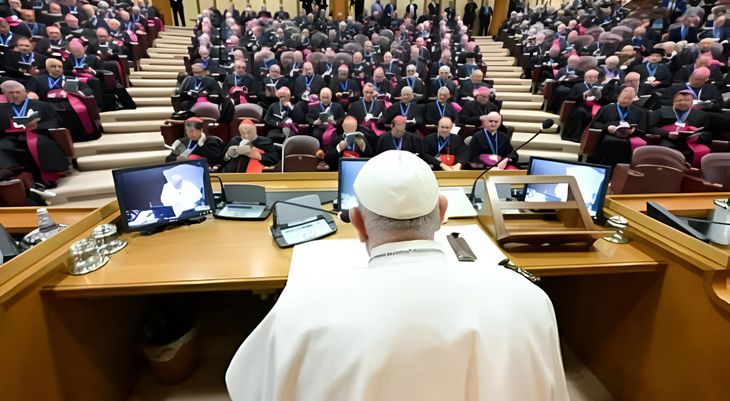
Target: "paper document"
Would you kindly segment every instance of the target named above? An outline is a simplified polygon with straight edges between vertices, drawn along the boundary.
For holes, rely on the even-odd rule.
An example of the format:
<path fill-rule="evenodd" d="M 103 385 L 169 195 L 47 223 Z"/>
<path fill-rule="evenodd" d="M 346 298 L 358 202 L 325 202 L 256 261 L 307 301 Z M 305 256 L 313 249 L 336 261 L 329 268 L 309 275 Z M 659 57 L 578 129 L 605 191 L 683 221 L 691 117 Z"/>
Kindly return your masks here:
<path fill-rule="evenodd" d="M 439 193 L 447 198 L 448 205 L 445 217 L 446 219 L 451 218 L 457 218 L 474 217 L 477 215 L 476 211 L 467 196 L 463 188 L 459 187 L 448 187 L 446 188 L 440 188 Z"/>
<path fill-rule="evenodd" d="M 309 242 L 295 246 L 292 255 L 287 286 L 309 279 L 321 280 L 329 275 L 344 272 L 355 269 L 367 269 L 369 258 L 365 245 L 355 238 L 346 240 L 321 240 Z M 489 268 L 496 267 L 506 256 L 491 238 L 476 224 L 456 226 L 443 226 L 435 235 L 435 239 L 440 245 L 446 255 L 450 266 L 469 268 Z M 454 252 L 448 242 L 445 236 L 456 232 L 464 239 L 477 257 L 476 262 L 459 262 Z"/>

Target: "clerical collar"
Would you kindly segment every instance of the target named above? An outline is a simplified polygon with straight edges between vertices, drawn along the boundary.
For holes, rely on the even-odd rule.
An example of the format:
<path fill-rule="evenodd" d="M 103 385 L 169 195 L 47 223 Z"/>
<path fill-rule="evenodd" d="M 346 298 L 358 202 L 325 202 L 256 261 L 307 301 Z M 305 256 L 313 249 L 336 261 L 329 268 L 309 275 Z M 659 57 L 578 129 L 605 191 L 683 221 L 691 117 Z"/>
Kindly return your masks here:
<path fill-rule="evenodd" d="M 382 264 L 390 264 L 391 258 L 402 256 L 407 262 L 412 262 L 412 258 L 418 255 L 427 256 L 437 256 L 445 257 L 445 253 L 442 246 L 438 242 L 430 240 L 413 240 L 411 241 L 405 241 L 389 243 L 380 245 L 372 249 L 370 253 L 369 267 L 376 267 Z"/>

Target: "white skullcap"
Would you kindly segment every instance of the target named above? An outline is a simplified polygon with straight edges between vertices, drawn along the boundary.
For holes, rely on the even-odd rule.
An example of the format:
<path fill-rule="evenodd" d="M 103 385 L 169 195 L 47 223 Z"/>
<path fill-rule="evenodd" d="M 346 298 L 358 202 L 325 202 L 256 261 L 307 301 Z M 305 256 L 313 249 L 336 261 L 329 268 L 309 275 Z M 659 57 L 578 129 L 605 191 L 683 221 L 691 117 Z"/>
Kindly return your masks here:
<path fill-rule="evenodd" d="M 413 153 L 405 151 L 391 150 L 383 153 L 369 160 L 361 169 L 354 183 L 354 189 L 360 205 L 378 215 L 393 219 L 404 220 L 425 216 L 434 210 L 438 203 L 439 195 L 438 184 L 434 174 L 426 163 Z"/>

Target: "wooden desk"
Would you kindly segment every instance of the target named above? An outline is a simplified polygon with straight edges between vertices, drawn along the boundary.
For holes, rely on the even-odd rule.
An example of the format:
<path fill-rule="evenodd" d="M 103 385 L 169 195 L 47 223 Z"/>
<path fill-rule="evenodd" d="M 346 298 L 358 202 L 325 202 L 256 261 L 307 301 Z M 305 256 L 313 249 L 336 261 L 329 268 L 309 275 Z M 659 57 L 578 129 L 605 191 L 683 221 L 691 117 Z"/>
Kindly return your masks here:
<path fill-rule="evenodd" d="M 95 225 L 115 219 L 119 213 L 114 203 L 87 216 L 63 232 L 0 269 L 0 371 L 0 393 L 14 399 L 126 401 L 144 366 L 138 350 L 141 321 L 150 302 L 162 293 L 195 292 L 202 300 L 252 290 L 278 289 L 285 285 L 291 251 L 278 249 L 268 233 L 269 222 L 245 222 L 209 220 L 200 225 L 177 228 L 148 237 L 125 233 L 130 245 L 112 258 L 108 265 L 89 275 L 73 277 L 58 273 L 65 268 L 66 250 L 71 242 L 88 235 Z M 730 312 L 720 306 L 721 298 L 710 300 L 705 275 L 719 270 L 703 270 L 681 254 L 674 253 L 683 243 L 657 244 L 665 238 L 642 224 L 641 215 L 630 221 L 632 243 L 618 246 L 599 240 L 593 252 L 536 252 L 511 254 L 512 261 L 544 277 L 542 285 L 555 306 L 562 337 L 618 400 L 654 401 L 726 400 L 725 366 L 730 355 Z M 334 176 L 313 182 L 311 176 L 273 175 L 226 177 L 226 181 L 264 184 L 269 190 L 334 189 Z M 439 178 L 441 186 L 469 186 L 475 174 L 461 173 Z M 339 224 L 339 233 L 329 238 L 353 238 L 352 226 Z M 453 220 L 449 224 L 470 224 L 475 219 Z M 611 208 L 619 203 L 608 200 L 609 213 L 619 213 Z M 187 256 L 184 264 L 168 255 Z M 246 306 L 238 305 L 236 313 L 247 314 Z M 632 200 L 636 206 L 652 197 Z M 44 386 L 37 386 L 37 377 L 44 377 Z"/>
<path fill-rule="evenodd" d="M 130 243 L 127 247 L 113 256 L 107 265 L 95 272 L 82 276 L 57 275 L 44 286 L 44 291 L 60 296 L 94 296 L 127 295 L 199 291 L 280 289 L 285 286 L 292 249 L 279 249 L 270 235 L 271 217 L 265 221 L 242 221 L 220 220 L 209 217 L 203 224 L 179 227 L 150 236 L 142 236 L 138 233 L 126 234 L 122 237 Z M 595 243 L 594 250 L 586 252 L 522 252 L 509 254 L 514 262 L 540 276 L 597 274 L 658 271 L 664 264 L 650 255 L 646 246 L 637 242 L 626 245 L 616 245 L 600 240 Z M 248 181 L 266 186 L 268 190 L 286 189 L 291 190 L 315 188 L 321 190 L 336 189 L 335 175 L 330 173 L 330 179 L 318 180 L 314 186 L 309 181 L 311 174 L 291 176 L 279 173 L 273 181 L 266 174 L 253 177 L 268 180 Z M 463 172 L 456 175 L 441 175 L 439 181 L 442 186 L 471 186 L 475 172 Z M 337 221 L 339 231 L 326 239 L 350 239 L 357 237 L 352 225 Z M 466 219 L 452 219 L 448 225 L 478 224 L 476 218 Z M 237 178 L 225 175 L 227 181 Z M 251 177 L 239 175 L 239 179 Z"/>
<path fill-rule="evenodd" d="M 38 221 L 36 212 L 37 207 L 5 207 L 0 209 L 0 223 L 12 234 L 25 234 L 35 229 L 38 225 Z M 47 207 L 51 218 L 57 223 L 62 224 L 71 225 L 77 222 L 94 211 L 94 208 L 74 208 L 52 207 Z"/>

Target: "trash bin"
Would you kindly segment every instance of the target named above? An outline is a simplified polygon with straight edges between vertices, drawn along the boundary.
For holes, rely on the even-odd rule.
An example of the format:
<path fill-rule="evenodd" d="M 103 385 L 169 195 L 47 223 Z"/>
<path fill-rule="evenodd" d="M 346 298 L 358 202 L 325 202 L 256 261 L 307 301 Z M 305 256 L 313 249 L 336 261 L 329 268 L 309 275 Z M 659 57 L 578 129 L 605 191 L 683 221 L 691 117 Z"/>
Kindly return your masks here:
<path fill-rule="evenodd" d="M 200 350 L 196 320 L 194 314 L 186 307 L 180 308 L 167 305 L 154 309 L 145 321 L 144 328 L 146 341 L 143 347 L 143 352 L 150 364 L 151 369 L 154 375 L 161 383 L 171 385 L 179 383 L 187 379 L 196 371 L 200 358 Z"/>

